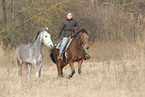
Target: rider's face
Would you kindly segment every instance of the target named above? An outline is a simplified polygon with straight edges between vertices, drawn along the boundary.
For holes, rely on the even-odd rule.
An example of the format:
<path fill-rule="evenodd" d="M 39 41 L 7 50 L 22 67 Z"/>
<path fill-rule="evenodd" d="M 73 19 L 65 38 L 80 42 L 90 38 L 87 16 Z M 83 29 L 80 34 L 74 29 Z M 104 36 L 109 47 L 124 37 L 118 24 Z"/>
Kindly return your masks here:
<path fill-rule="evenodd" d="M 67 18 L 70 19 L 72 18 L 72 15 L 67 15 Z"/>

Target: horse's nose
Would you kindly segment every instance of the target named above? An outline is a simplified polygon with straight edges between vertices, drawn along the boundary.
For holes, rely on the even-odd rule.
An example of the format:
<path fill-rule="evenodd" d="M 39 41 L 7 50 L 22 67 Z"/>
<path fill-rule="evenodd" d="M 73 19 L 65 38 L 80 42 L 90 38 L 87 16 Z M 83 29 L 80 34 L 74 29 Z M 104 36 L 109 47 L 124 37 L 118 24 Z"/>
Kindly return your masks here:
<path fill-rule="evenodd" d="M 53 47 L 53 44 L 50 44 L 50 47 Z"/>
<path fill-rule="evenodd" d="M 53 47 L 53 41 L 50 45 L 50 47 Z"/>

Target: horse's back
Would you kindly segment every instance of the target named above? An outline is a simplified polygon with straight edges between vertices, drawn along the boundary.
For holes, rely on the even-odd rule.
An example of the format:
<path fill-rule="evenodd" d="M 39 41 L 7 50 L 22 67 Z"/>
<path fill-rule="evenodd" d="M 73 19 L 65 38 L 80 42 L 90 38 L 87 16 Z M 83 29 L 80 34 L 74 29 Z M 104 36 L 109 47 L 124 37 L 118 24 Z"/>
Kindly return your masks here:
<path fill-rule="evenodd" d="M 29 48 L 30 50 L 29 46 L 30 48 L 30 44 L 23 44 L 19 47 L 18 51 L 17 56 L 17 58 L 22 59 L 23 59 L 23 60 L 28 58 L 29 54 Z"/>
<path fill-rule="evenodd" d="M 19 47 L 18 52 L 20 53 L 21 52 L 25 52 L 29 50 L 30 48 L 30 44 L 23 44 Z"/>
<path fill-rule="evenodd" d="M 22 49 L 24 49 L 30 47 L 30 44 L 21 44 L 21 47 L 20 45 L 19 50 Z"/>

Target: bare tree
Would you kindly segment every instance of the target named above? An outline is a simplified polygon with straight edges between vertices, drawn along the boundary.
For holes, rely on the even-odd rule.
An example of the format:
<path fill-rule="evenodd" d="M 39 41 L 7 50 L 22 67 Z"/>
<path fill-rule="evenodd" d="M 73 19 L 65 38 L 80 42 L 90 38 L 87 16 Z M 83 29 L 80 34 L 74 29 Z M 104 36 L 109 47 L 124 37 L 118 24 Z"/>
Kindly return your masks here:
<path fill-rule="evenodd" d="M 97 5 L 97 0 L 91 0 L 92 4 L 92 5 L 95 9 Z"/>

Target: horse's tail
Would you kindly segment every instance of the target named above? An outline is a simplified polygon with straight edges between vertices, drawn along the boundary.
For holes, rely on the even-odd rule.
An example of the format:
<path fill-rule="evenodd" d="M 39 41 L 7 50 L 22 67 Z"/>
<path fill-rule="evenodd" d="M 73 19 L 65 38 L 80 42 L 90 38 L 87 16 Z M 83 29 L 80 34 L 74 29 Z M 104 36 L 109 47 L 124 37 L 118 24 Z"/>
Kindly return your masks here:
<path fill-rule="evenodd" d="M 55 48 L 51 48 L 50 55 L 52 61 L 56 64 L 55 57 L 54 59 L 53 49 Z"/>

